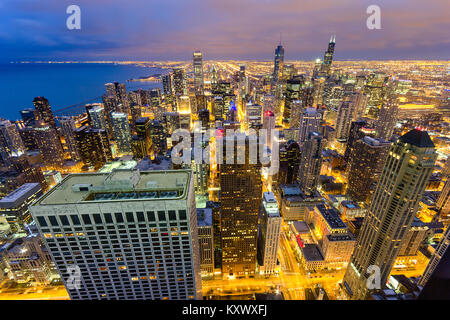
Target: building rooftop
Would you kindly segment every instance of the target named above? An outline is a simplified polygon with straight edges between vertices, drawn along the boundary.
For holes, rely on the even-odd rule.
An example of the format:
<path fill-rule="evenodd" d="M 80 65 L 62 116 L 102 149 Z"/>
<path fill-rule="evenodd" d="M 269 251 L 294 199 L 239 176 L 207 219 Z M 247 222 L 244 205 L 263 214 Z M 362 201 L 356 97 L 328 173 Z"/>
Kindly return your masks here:
<path fill-rule="evenodd" d="M 212 226 L 212 208 L 197 208 L 197 226 L 200 227 L 208 227 Z"/>
<path fill-rule="evenodd" d="M 348 233 L 349 234 L 330 234 L 326 235 L 329 241 L 351 241 L 355 240 L 354 236 L 352 234 Z"/>
<path fill-rule="evenodd" d="M 435 146 L 431 139 L 426 131 L 422 131 L 417 129 L 413 129 L 399 138 L 402 142 L 417 146 L 417 147 L 421 147 L 434 148 Z"/>
<path fill-rule="evenodd" d="M 329 226 L 333 229 L 340 229 L 347 228 L 346 224 L 342 221 L 336 209 L 331 207 L 332 208 L 326 208 L 326 206 L 324 205 L 317 205 L 316 207 Z"/>
<path fill-rule="evenodd" d="M 36 204 L 40 205 L 59 204 L 71 204 L 87 202 L 116 201 L 154 200 L 175 199 L 186 199 L 191 177 L 191 170 L 137 171 L 139 170 L 115 170 L 110 173 L 86 173 L 72 174 L 67 176 L 58 184 L 38 200 Z"/>
<path fill-rule="evenodd" d="M 0 208 L 10 208 L 15 207 L 19 205 L 32 195 L 42 189 L 39 183 L 26 183 L 21 186 L 0 200 Z"/>
<path fill-rule="evenodd" d="M 317 244 L 304 244 L 304 245 L 301 249 L 303 255 L 306 262 L 321 261 L 325 260 Z"/>

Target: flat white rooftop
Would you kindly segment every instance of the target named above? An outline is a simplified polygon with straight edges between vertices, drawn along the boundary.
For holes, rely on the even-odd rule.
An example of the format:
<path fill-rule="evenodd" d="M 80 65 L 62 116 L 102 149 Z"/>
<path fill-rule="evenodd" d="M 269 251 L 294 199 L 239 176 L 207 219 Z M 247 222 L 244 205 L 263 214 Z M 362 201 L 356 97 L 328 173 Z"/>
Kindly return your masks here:
<path fill-rule="evenodd" d="M 72 174 L 67 176 L 58 184 L 38 200 L 35 205 L 71 204 L 78 203 L 112 201 L 160 200 L 171 199 L 185 199 L 188 193 L 191 176 L 191 170 L 169 170 L 159 171 L 117 170 L 110 173 L 88 173 Z"/>

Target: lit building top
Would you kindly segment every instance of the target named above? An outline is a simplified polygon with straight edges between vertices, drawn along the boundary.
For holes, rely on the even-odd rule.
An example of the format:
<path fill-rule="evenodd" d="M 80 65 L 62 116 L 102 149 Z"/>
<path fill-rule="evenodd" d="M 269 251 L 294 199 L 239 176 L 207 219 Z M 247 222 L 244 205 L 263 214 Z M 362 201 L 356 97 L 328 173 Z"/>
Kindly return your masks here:
<path fill-rule="evenodd" d="M 37 205 L 68 204 L 105 201 L 157 200 L 186 199 L 188 191 L 191 175 L 191 171 L 187 170 L 147 171 L 143 172 L 132 170 L 117 170 L 110 173 L 91 173 L 73 174 L 66 177 L 57 185 L 37 201 Z"/>

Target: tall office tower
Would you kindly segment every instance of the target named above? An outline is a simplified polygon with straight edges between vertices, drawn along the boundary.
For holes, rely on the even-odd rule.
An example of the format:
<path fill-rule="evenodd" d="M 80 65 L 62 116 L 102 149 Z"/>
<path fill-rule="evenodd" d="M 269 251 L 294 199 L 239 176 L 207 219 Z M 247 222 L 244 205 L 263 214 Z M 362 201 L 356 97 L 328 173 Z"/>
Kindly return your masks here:
<path fill-rule="evenodd" d="M 90 126 L 95 129 L 100 129 L 107 130 L 107 126 L 105 116 L 105 108 L 100 104 L 94 104 L 92 105 L 87 105 L 86 107 Z M 111 111 L 113 112 L 110 112 L 109 117 L 110 117 L 112 113 L 116 112 L 115 111 Z"/>
<path fill-rule="evenodd" d="M 165 96 L 169 96 L 173 94 L 173 74 L 170 72 L 161 76 L 162 80 L 163 88 L 163 93 Z"/>
<path fill-rule="evenodd" d="M 9 157 L 23 154 L 26 150 L 25 146 L 19 133 L 17 126 L 13 123 L 8 120 L 0 120 L 0 164 L 8 166 L 9 162 Z"/>
<path fill-rule="evenodd" d="M 378 120 L 376 121 L 376 125 L 377 137 L 387 140 L 390 140 L 394 131 L 398 115 L 398 98 L 395 92 L 396 82 L 389 82 L 386 87 L 383 100 L 378 116 Z"/>
<path fill-rule="evenodd" d="M 272 90 L 275 90 L 280 81 L 282 77 L 284 65 L 284 49 L 282 45 L 280 43 L 275 50 L 274 63 L 274 69 L 272 79 Z"/>
<path fill-rule="evenodd" d="M 59 138 L 55 129 L 48 124 L 41 120 L 40 120 L 35 123 L 33 130 L 34 139 L 41 154 L 44 162 L 47 167 L 57 168 L 61 168 L 64 163 L 64 156 L 62 147 L 61 142 Z"/>
<path fill-rule="evenodd" d="M 36 110 L 32 108 L 27 108 L 25 109 L 20 111 L 20 114 L 22 119 L 25 126 L 31 125 L 36 119 Z"/>
<path fill-rule="evenodd" d="M 274 135 L 274 132 L 276 124 L 276 120 L 275 115 L 271 110 L 268 110 L 264 112 L 263 119 L 263 127 L 266 131 L 266 144 L 271 150 L 272 148 L 272 135 Z"/>
<path fill-rule="evenodd" d="M 53 128 L 56 129 L 56 123 L 48 100 L 44 97 L 35 97 L 33 101 L 36 111 L 37 120 L 41 120 L 43 121 Z"/>
<path fill-rule="evenodd" d="M 112 173 L 75 174 L 67 176 L 60 184 L 41 198 L 30 209 L 69 294 L 71 300 L 90 299 L 202 299 L 197 227 L 197 219 L 191 172 L 186 170 L 166 171 L 148 171 L 120 170 Z M 79 267 L 81 274 L 79 286 L 71 282 L 71 268 L 75 265 Z"/>
<path fill-rule="evenodd" d="M 245 109 L 245 113 L 246 127 L 248 128 L 252 128 L 262 124 L 262 106 L 261 106 L 257 104 L 247 104 Z"/>
<path fill-rule="evenodd" d="M 108 96 L 114 96 L 118 102 L 118 106 L 119 110 L 115 110 L 113 111 L 122 112 L 128 114 L 129 114 L 129 103 L 127 91 L 125 84 L 116 82 L 112 83 L 109 83 L 105 84 L 106 90 Z"/>
<path fill-rule="evenodd" d="M 152 142 L 152 146 L 153 154 L 156 158 L 157 155 L 165 155 L 167 151 L 167 142 L 165 129 L 162 122 L 157 120 L 153 120 L 150 122 L 149 133 Z"/>
<path fill-rule="evenodd" d="M 367 121 L 360 119 L 359 120 L 351 122 L 349 133 L 346 145 L 346 147 L 344 155 L 344 163 L 347 164 L 349 163 L 351 151 L 356 141 L 357 141 L 367 135 L 363 129 L 367 125 Z"/>
<path fill-rule="evenodd" d="M 196 50 L 193 54 L 193 60 L 194 80 L 194 86 L 196 94 L 203 94 L 204 83 L 203 70 L 203 56 L 201 52 Z"/>
<path fill-rule="evenodd" d="M 190 114 L 191 112 L 191 105 L 189 96 L 185 96 L 178 96 L 177 99 L 177 111 L 181 114 Z"/>
<path fill-rule="evenodd" d="M 371 266 L 379 267 L 380 283 L 384 288 L 403 241 L 413 221 L 421 198 L 428 180 L 432 173 L 437 155 L 433 143 L 426 131 L 411 130 L 392 144 L 375 192 L 372 196 L 369 209 L 364 220 L 356 246 L 344 278 L 344 284 L 352 299 L 366 299 L 371 291 L 367 283 L 372 284 L 370 276 L 373 272 Z"/>
<path fill-rule="evenodd" d="M 176 68 L 174 69 L 173 70 L 173 88 L 175 95 L 180 96 L 187 95 L 187 81 L 185 71 L 183 68 Z"/>
<path fill-rule="evenodd" d="M 167 136 L 171 136 L 174 131 L 180 128 L 180 120 L 179 113 L 175 112 L 165 112 L 163 116 L 163 122 L 165 126 Z"/>
<path fill-rule="evenodd" d="M 128 115 L 124 113 L 112 113 L 111 116 L 112 121 L 112 125 L 115 141 L 116 141 L 119 153 L 125 153 L 123 154 L 131 153 L 131 134 L 130 127 L 128 121 Z"/>
<path fill-rule="evenodd" d="M 224 111 L 226 110 L 224 98 L 221 96 L 214 96 L 212 100 L 212 108 L 214 115 L 214 117 L 215 121 L 220 120 L 224 120 L 226 112 Z"/>
<path fill-rule="evenodd" d="M 365 136 L 365 137 L 355 142 L 350 155 L 349 154 L 348 173 L 348 179 L 347 196 L 355 201 L 367 201 L 369 196 L 374 190 L 374 188 L 380 177 L 389 149 L 391 143 L 386 141 Z"/>
<path fill-rule="evenodd" d="M 293 184 L 297 180 L 298 176 L 300 162 L 301 156 L 301 150 L 299 144 L 292 140 L 290 140 L 280 148 L 279 153 L 279 165 L 277 174 L 275 184 L 279 185 L 284 184 Z"/>
<path fill-rule="evenodd" d="M 291 113 L 290 115 L 289 128 L 299 128 L 300 124 L 300 120 L 301 114 L 305 111 L 303 107 L 303 101 L 301 100 L 293 100 L 290 105 Z"/>
<path fill-rule="evenodd" d="M 209 72 L 210 73 L 211 91 L 214 91 L 219 79 L 218 76 L 218 74 L 214 64 L 213 64 Z"/>
<path fill-rule="evenodd" d="M 300 114 L 299 124 L 298 129 L 299 127 L 299 135 L 298 140 L 301 145 L 306 141 L 308 136 L 310 132 L 320 132 L 321 126 L 322 116 L 323 115 L 314 108 L 305 108 L 307 109 Z"/>
<path fill-rule="evenodd" d="M 212 278 L 214 275 L 214 244 L 213 237 L 214 239 L 213 226 L 213 213 L 211 208 L 197 208 L 197 216 L 198 236 L 199 246 L 200 264 L 201 274 L 202 278 Z"/>
<path fill-rule="evenodd" d="M 276 105 L 276 99 L 274 95 L 264 95 L 263 98 L 263 111 L 264 113 L 268 111 L 270 111 L 274 113 L 276 117 L 279 117 L 279 109 L 277 115 L 277 111 L 275 107 Z"/>
<path fill-rule="evenodd" d="M 291 115 L 293 106 L 293 102 L 298 100 L 302 100 L 303 98 L 301 94 L 303 83 L 304 85 L 304 79 L 302 75 L 297 75 L 287 81 L 286 86 L 285 103 L 283 113 L 283 122 L 285 125 L 289 125 L 291 120 Z"/>
<path fill-rule="evenodd" d="M 214 268 L 221 268 L 222 264 L 222 247 L 221 242 L 222 244 L 221 237 L 221 217 L 220 202 L 208 201 L 206 203 L 206 208 L 210 208 L 212 210 L 213 232 L 214 255 Z"/>
<path fill-rule="evenodd" d="M 142 117 L 135 122 L 136 135 L 132 139 L 132 144 L 133 154 L 136 159 L 141 159 L 150 155 L 152 148 L 152 140 L 150 134 L 150 126 L 151 122 L 148 117 Z"/>
<path fill-rule="evenodd" d="M 108 161 L 112 161 L 112 154 L 108 137 L 106 131 L 101 129 L 94 129 L 87 126 L 83 126 L 75 130 L 75 138 L 76 142 L 80 155 L 81 159 L 86 166 L 94 168 L 96 170 L 102 167 Z"/>
<path fill-rule="evenodd" d="M 385 87 L 389 79 L 384 73 L 380 72 L 375 72 L 367 76 L 366 84 L 365 85 L 363 91 L 367 96 L 368 98 L 367 102 L 366 115 L 371 118 L 375 119 L 379 118 L 379 113 L 381 105 L 382 107 L 384 97 Z"/>
<path fill-rule="evenodd" d="M 448 226 L 443 237 L 440 241 L 431 258 L 421 278 L 417 284 L 424 287 L 436 269 L 437 266 L 448 249 L 450 245 L 450 229 Z"/>
<path fill-rule="evenodd" d="M 304 144 L 302 151 L 299 169 L 298 177 L 298 181 L 301 187 L 303 192 L 308 195 L 313 194 L 316 189 L 319 182 L 320 173 L 322 162 L 322 152 L 324 144 L 324 140 L 322 135 L 317 132 L 310 132 L 307 139 Z"/>
<path fill-rule="evenodd" d="M 136 103 L 132 103 L 130 104 L 131 122 L 131 126 L 134 131 L 135 129 L 135 127 L 134 127 L 137 120 L 142 117 L 142 114 L 141 105 L 135 104 Z"/>
<path fill-rule="evenodd" d="M 18 156 L 13 156 L 9 158 L 10 165 L 9 167 L 9 171 L 15 172 L 19 173 L 20 177 L 15 182 L 19 187 L 23 183 L 39 183 L 44 191 L 48 186 L 46 182 L 42 172 L 40 168 L 40 164 L 31 164 L 28 156 L 25 153 Z"/>
<path fill-rule="evenodd" d="M 322 64 L 321 67 L 320 74 L 327 77 L 330 76 L 331 72 L 331 66 L 333 59 L 334 52 L 336 40 L 335 36 L 332 36 L 330 39 L 327 50 L 324 55 L 324 59 Z"/>
<path fill-rule="evenodd" d="M 338 141 L 347 141 L 349 136 L 350 131 L 350 127 L 354 110 L 354 103 L 351 101 L 343 101 L 340 105 L 338 109 L 336 123 L 336 137 Z"/>
<path fill-rule="evenodd" d="M 263 195 L 262 204 L 260 210 L 260 216 L 261 222 L 259 226 L 258 239 L 258 261 L 260 274 L 269 275 L 275 273 L 277 265 L 277 254 L 280 240 L 282 219 L 279 211 L 277 202 L 273 193 L 271 192 L 264 192 Z"/>
<path fill-rule="evenodd" d="M 203 132 L 210 128 L 210 114 L 208 109 L 202 109 L 198 111 L 198 118 L 201 123 L 201 128 Z"/>
<path fill-rule="evenodd" d="M 436 206 L 439 211 L 439 218 L 447 228 L 450 222 L 450 179 L 447 179 L 447 180 L 436 203 Z"/>
<path fill-rule="evenodd" d="M 218 137 L 217 140 L 221 139 L 223 144 L 223 164 L 219 164 L 221 215 L 222 257 L 222 274 L 224 278 L 229 276 L 236 277 L 241 277 L 255 275 L 257 248 L 257 238 L 258 214 L 261 201 L 262 190 L 261 171 L 261 161 L 257 160 L 255 164 L 250 164 L 250 138 L 246 137 L 244 146 L 239 146 L 236 135 L 228 135 L 224 137 Z M 234 146 L 233 151 L 228 150 L 228 155 L 226 150 L 227 144 Z M 230 160 L 230 156 L 235 157 Z"/>
<path fill-rule="evenodd" d="M 76 126 L 74 117 L 66 116 L 65 117 L 61 117 L 59 120 L 61 126 L 61 130 L 65 140 L 65 144 L 72 160 L 75 161 L 80 160 L 80 156 L 77 147 L 75 138 L 75 134 Z"/>
<path fill-rule="evenodd" d="M 142 106 L 146 104 L 143 100 L 145 100 L 142 98 L 146 95 L 141 94 L 141 92 L 149 92 L 141 89 L 138 90 L 140 91 L 134 91 L 128 92 L 128 98 L 130 106 L 130 108 L 132 104 Z"/>

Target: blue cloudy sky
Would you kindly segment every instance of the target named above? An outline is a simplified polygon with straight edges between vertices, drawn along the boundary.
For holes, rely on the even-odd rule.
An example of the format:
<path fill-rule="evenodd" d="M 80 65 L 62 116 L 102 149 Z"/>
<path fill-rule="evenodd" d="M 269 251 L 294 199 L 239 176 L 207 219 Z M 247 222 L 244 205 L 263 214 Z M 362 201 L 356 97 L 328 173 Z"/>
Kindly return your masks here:
<path fill-rule="evenodd" d="M 0 0 L 0 61 L 23 60 L 100 60 L 104 59 L 189 60 L 193 50 L 203 50 L 206 59 L 258 59 L 271 60 L 281 32 L 287 59 L 312 59 L 322 55 L 331 34 L 336 33 L 336 59 L 450 59 L 450 24 L 448 16 L 450 9 L 450 1 L 446 0 L 216 0 Z M 71 3 L 81 7 L 81 30 L 67 30 L 66 25 L 66 9 Z M 366 9 L 371 3 L 381 7 L 381 30 L 369 30 L 366 26 Z"/>

